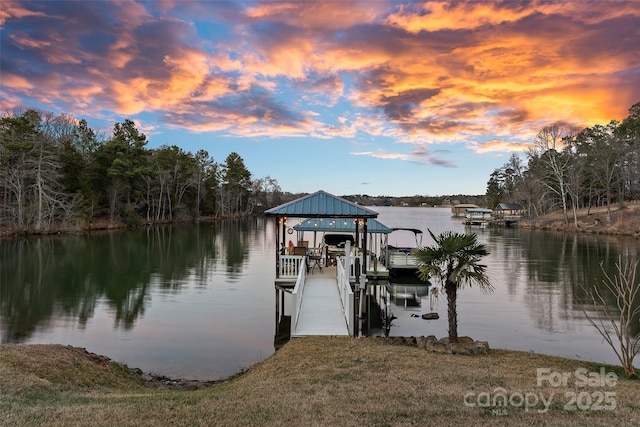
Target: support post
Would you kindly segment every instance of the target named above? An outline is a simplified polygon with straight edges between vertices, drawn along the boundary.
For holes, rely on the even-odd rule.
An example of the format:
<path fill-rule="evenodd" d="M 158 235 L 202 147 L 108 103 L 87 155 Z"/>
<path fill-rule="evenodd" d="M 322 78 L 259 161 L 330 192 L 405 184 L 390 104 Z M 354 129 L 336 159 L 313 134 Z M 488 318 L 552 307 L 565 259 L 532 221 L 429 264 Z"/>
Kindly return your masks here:
<path fill-rule="evenodd" d="M 359 316 L 360 321 L 359 326 L 361 329 L 362 325 L 362 305 L 364 297 L 364 291 L 366 288 L 367 279 L 368 249 L 368 225 L 367 218 L 364 218 L 363 229 L 363 248 L 362 267 L 360 284 L 359 289 L 360 298 L 359 311 Z"/>
<path fill-rule="evenodd" d="M 281 307 L 283 315 L 284 315 L 285 309 L 285 292 L 281 292 Z"/>
<path fill-rule="evenodd" d="M 367 222 L 367 218 L 364 218 L 363 233 L 363 266 L 362 264 L 363 273 L 366 278 L 367 270 L 367 260 L 368 256 L 367 243 L 367 234 L 368 229 Z"/>

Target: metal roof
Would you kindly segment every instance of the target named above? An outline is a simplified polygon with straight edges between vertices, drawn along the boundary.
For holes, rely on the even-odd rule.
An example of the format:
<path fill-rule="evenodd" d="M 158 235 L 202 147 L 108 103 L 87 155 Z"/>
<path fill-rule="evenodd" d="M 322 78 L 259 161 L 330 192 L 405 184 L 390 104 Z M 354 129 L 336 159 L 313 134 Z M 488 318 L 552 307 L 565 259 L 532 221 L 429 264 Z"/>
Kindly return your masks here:
<path fill-rule="evenodd" d="M 494 210 L 483 208 L 467 208 L 466 210 L 467 212 L 484 213 L 492 213 L 493 211 Z"/>
<path fill-rule="evenodd" d="M 348 232 L 355 232 L 355 224 L 353 220 L 346 219 L 324 218 L 309 218 L 296 225 L 292 228 L 297 231 L 325 231 Z M 393 230 L 375 219 L 369 219 L 367 222 L 367 233 L 378 233 L 387 234 Z"/>
<path fill-rule="evenodd" d="M 523 208 L 521 205 L 512 203 L 500 203 L 497 207 L 496 209 L 499 210 L 523 210 Z"/>
<path fill-rule="evenodd" d="M 328 193 L 321 190 L 317 192 L 292 201 L 265 211 L 265 215 L 286 216 L 308 218 L 374 218 L 378 216 L 377 212 L 367 209 L 356 204 Z"/>

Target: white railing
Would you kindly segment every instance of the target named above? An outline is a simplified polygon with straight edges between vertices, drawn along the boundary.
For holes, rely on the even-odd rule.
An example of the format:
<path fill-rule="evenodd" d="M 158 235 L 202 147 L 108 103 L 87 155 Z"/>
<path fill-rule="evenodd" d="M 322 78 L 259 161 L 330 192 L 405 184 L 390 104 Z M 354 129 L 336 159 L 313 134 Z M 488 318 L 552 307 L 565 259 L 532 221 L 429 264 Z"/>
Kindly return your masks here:
<path fill-rule="evenodd" d="M 356 279 L 356 259 L 358 259 L 360 267 L 362 268 L 363 254 L 351 250 L 350 241 L 346 241 L 345 250 L 343 261 L 344 259 L 344 265 L 348 266 L 349 279 Z"/>
<path fill-rule="evenodd" d="M 344 314 L 348 329 L 349 335 L 353 336 L 354 327 L 354 323 L 353 319 L 354 315 L 354 294 L 351 288 L 349 277 L 343 264 L 344 260 L 339 256 L 336 263 L 337 267 L 337 283 Z"/>
<path fill-rule="evenodd" d="M 298 319 L 300 314 L 304 290 L 306 275 L 306 257 L 302 256 L 302 260 L 299 266 L 299 272 L 293 292 L 292 291 L 293 301 L 292 326 L 291 330 L 295 331 L 297 328 Z"/>
<path fill-rule="evenodd" d="M 280 255 L 279 269 L 279 273 L 278 277 L 283 278 L 292 278 L 297 277 L 301 268 L 302 263 L 306 257 L 302 255 Z M 306 271 L 306 263 L 304 268 Z"/>

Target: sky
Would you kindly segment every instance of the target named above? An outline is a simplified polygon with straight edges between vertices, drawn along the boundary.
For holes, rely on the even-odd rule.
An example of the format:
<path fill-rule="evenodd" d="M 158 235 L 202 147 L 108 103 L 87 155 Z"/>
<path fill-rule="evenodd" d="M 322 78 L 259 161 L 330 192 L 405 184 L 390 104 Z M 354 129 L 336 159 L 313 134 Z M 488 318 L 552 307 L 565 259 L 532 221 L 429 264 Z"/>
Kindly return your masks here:
<path fill-rule="evenodd" d="M 516 154 L 526 160 L 526 149 L 543 127 L 558 122 L 582 128 L 625 118 L 630 107 L 640 100 L 640 1 L 423 1 L 171 1 L 36 1 L 2 0 L 0 7 L 0 112 L 10 114 L 31 108 L 86 120 L 91 128 L 108 138 L 115 124 L 130 118 L 148 138 L 148 149 L 173 144 L 193 153 L 204 149 L 219 164 L 233 151 L 242 157 L 253 178 L 274 178 L 284 192 L 307 193 L 323 190 L 336 195 L 365 194 L 373 196 L 484 194 L 490 174 Z"/>

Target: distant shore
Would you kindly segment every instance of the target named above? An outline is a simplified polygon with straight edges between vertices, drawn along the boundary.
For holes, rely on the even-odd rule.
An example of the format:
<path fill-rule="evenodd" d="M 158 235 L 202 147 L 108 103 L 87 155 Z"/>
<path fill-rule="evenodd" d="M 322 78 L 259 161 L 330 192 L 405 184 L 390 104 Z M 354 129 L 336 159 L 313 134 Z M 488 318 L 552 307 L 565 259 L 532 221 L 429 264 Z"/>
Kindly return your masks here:
<path fill-rule="evenodd" d="M 622 209 L 617 205 L 611 207 L 611 221 L 607 221 L 607 207 L 583 208 L 576 211 L 577 223 L 576 227 L 572 209 L 568 211 L 568 224 L 564 222 L 562 211 L 558 211 L 532 219 L 524 219 L 520 221 L 520 228 L 538 229 L 552 231 L 573 232 L 597 234 L 630 236 L 640 238 L 640 201 L 634 201 L 624 205 Z M 103 218 L 88 223 L 73 230 L 65 229 L 55 230 L 45 233 L 32 233 L 16 232 L 12 230 L 0 227 L 0 238 L 9 238 L 42 235 L 51 235 L 62 234 L 67 235 L 92 233 L 127 229 L 131 227 L 120 221 L 111 222 L 107 219 Z M 207 216 L 205 217 L 191 218 L 169 221 L 168 220 L 147 222 L 142 221 L 137 227 L 159 226 L 173 224 L 181 224 L 199 222 L 213 222 L 228 219 L 224 217 L 217 217 Z M 447 206 L 438 206 L 445 209 Z"/>

